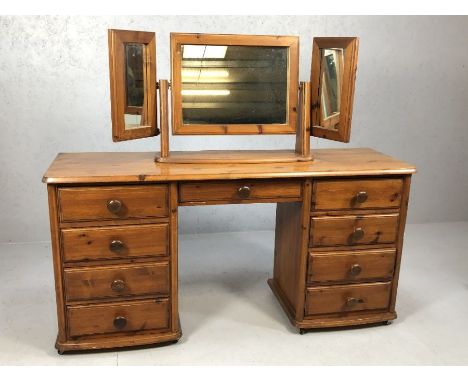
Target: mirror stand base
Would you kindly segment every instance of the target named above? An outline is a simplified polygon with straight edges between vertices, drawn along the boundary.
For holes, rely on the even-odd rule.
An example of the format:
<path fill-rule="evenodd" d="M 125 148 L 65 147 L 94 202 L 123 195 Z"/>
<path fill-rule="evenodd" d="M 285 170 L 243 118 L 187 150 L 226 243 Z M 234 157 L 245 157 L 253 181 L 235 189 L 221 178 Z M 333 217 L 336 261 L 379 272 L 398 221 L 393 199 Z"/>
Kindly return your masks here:
<path fill-rule="evenodd" d="M 202 151 L 171 151 L 167 157 L 156 157 L 154 161 L 161 163 L 238 163 L 250 164 L 257 163 L 279 163 L 302 162 L 313 161 L 312 155 L 308 155 L 304 156 L 292 150 L 206 150 Z"/>

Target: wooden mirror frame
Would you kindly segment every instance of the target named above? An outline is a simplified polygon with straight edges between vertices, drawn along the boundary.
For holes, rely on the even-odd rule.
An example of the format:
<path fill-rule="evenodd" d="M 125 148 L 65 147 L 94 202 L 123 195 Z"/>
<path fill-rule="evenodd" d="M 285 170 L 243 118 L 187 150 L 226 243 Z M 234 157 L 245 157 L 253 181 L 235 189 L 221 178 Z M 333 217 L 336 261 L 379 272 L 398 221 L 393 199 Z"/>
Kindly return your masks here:
<path fill-rule="evenodd" d="M 358 48 L 358 43 L 359 39 L 356 37 L 322 37 L 313 39 L 313 46 L 311 70 L 311 110 L 312 132 L 312 136 L 349 143 L 350 138 L 352 114 L 355 85 L 355 79 L 357 66 Z M 321 49 L 330 49 L 333 48 L 344 48 L 343 77 L 340 100 L 340 115 L 337 129 L 331 129 L 320 126 L 321 118 L 320 96 L 321 92 L 321 66 L 322 62 Z"/>
<path fill-rule="evenodd" d="M 295 36 L 240 35 L 200 34 L 171 33 L 171 71 L 172 105 L 172 134 L 177 135 L 238 135 L 261 134 L 295 134 L 297 121 L 298 90 L 299 38 Z M 183 124 L 182 112 L 181 52 L 181 45 L 216 45 L 239 46 L 257 46 L 288 47 L 288 99 L 287 120 L 286 124 Z"/>
<path fill-rule="evenodd" d="M 114 142 L 129 140 L 154 136 L 159 134 L 156 117 L 156 41 L 155 32 L 147 32 L 120 30 L 109 29 L 108 32 L 109 56 L 110 80 L 111 111 L 112 119 L 112 136 Z M 144 44 L 145 47 L 144 54 L 145 78 L 144 83 L 144 102 L 146 105 L 147 113 L 144 117 L 146 121 L 140 128 L 129 129 L 125 129 L 125 119 L 124 115 L 131 107 L 126 104 L 127 99 L 126 94 L 125 48 L 125 43 L 135 43 Z"/>

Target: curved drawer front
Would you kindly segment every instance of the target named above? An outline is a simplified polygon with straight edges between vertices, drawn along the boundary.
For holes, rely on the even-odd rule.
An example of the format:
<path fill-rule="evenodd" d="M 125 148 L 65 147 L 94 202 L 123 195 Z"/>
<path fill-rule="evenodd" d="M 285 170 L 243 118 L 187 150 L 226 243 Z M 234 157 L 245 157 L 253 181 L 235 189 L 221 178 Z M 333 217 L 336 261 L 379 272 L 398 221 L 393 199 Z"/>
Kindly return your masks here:
<path fill-rule="evenodd" d="M 67 301 L 78 301 L 92 299 L 155 294 L 169 294 L 169 264 L 166 262 L 138 265 L 98 266 L 100 267 L 64 269 L 64 275 Z"/>
<path fill-rule="evenodd" d="M 302 186 L 301 180 L 295 179 L 276 179 L 272 180 L 244 180 L 222 181 L 215 181 L 193 182 L 181 183 L 179 187 L 179 198 L 181 203 L 196 204 L 239 203 L 243 201 L 265 202 L 270 202 L 274 200 L 296 201 L 301 200 L 302 194 L 301 190 Z"/>
<path fill-rule="evenodd" d="M 387 214 L 383 215 L 353 215 L 333 217 L 311 217 L 310 242 L 312 247 L 346 246 L 374 244 L 390 244 L 395 242 L 398 229 L 398 214 Z"/>
<path fill-rule="evenodd" d="M 402 179 L 391 179 L 346 180 L 326 180 L 316 181 L 314 185 L 314 192 L 312 200 L 312 210 L 318 210 L 362 209 L 381 208 L 400 208 L 402 189 Z"/>
<path fill-rule="evenodd" d="M 66 222 L 82 221 L 105 220 L 115 220 L 136 218 L 164 217 L 168 216 L 168 189 L 167 185 L 147 185 L 143 186 L 123 186 L 101 187 L 72 187 L 59 189 L 59 206 L 61 221 Z"/>
<path fill-rule="evenodd" d="M 168 224 L 155 224 L 126 226 L 99 228 L 79 228 L 63 229 L 61 232 L 63 244 L 63 258 L 65 262 L 81 261 L 88 260 L 120 259 L 155 256 L 163 256 L 168 255 Z"/>
<path fill-rule="evenodd" d="M 68 334 L 72 337 L 87 335 L 112 333 L 149 330 L 164 329 L 169 328 L 169 299 L 162 299 L 160 300 L 148 300 L 115 304 L 99 304 L 84 306 L 75 306 L 67 308 L 68 323 Z"/>
<path fill-rule="evenodd" d="M 378 310 L 387 309 L 389 304 L 391 289 L 391 281 L 384 283 L 374 283 L 353 285 L 333 286 L 307 288 L 305 312 L 307 315 L 328 314 L 367 310 Z"/>
<path fill-rule="evenodd" d="M 333 282 L 356 282 L 365 280 L 388 279 L 392 278 L 394 272 L 396 249 L 381 250 L 365 250 L 359 251 L 325 252 L 321 253 L 313 252 L 309 252 L 307 283 Z"/>

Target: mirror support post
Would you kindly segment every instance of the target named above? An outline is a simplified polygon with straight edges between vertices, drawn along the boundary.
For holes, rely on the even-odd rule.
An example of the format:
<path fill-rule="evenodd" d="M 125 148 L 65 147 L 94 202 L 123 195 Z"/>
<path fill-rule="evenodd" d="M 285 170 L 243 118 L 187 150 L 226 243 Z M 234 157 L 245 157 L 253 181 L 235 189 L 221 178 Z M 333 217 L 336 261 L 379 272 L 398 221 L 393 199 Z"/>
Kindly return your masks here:
<path fill-rule="evenodd" d="M 159 103 L 160 129 L 160 158 L 167 158 L 169 155 L 169 134 L 168 111 L 168 86 L 169 88 L 168 80 L 160 80 L 158 83 L 159 93 L 159 97 L 160 105 Z"/>
<path fill-rule="evenodd" d="M 311 120 L 310 116 L 311 92 L 311 82 L 300 82 L 299 89 L 299 111 L 298 116 L 299 120 L 297 124 L 296 135 L 296 141 L 295 152 L 300 155 L 304 158 L 312 159 L 310 148 L 310 142 Z"/>

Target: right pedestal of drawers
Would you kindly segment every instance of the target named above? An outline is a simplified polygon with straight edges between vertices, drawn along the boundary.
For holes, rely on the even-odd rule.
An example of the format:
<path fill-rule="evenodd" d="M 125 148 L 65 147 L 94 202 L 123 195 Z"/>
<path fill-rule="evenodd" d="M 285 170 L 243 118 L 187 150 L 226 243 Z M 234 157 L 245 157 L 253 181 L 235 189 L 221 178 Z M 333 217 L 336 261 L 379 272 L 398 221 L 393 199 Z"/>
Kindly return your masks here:
<path fill-rule="evenodd" d="M 359 325 L 380 322 L 387 323 L 396 318 L 395 306 L 411 175 L 391 175 L 383 177 L 359 177 L 314 179 L 305 181 L 303 191 L 304 203 L 292 203 L 278 204 L 276 233 L 274 274 L 269 283 L 291 321 L 301 332 L 305 329 Z"/>

